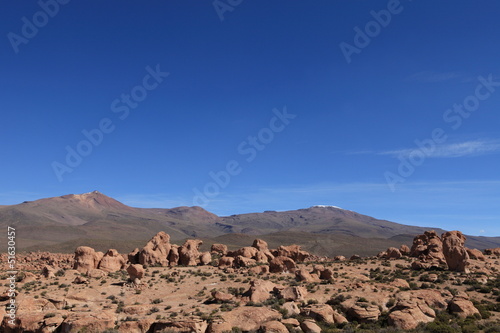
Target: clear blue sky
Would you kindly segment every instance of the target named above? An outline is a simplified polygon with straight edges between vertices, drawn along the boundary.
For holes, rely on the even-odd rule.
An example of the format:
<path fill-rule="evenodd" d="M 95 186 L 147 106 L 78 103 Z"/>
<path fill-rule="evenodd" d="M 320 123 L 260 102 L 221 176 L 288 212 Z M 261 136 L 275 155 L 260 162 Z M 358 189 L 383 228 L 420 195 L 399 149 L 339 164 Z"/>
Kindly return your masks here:
<path fill-rule="evenodd" d="M 208 210 L 220 215 L 260 211 L 298 209 L 318 204 L 334 205 L 372 216 L 408 224 L 458 229 L 470 234 L 500 235 L 500 67 L 499 1 L 400 1 L 254 1 L 220 0 L 216 9 L 211 1 L 64 1 L 56 8 L 53 1 L 42 0 L 49 16 L 36 1 L 2 1 L 0 25 L 1 151 L 0 204 L 14 204 L 26 200 L 97 190 L 131 205 L 141 207 L 192 206 L 196 188 L 207 200 L 198 198 Z M 67 147 L 87 154 L 67 163 Z M 82 131 L 106 130 L 92 139 L 98 144 L 89 143 Z M 419 148 L 415 139 L 429 143 L 428 148 Z M 214 183 L 210 172 L 220 175 L 219 184 Z M 219 173 L 229 167 L 231 174 Z"/>

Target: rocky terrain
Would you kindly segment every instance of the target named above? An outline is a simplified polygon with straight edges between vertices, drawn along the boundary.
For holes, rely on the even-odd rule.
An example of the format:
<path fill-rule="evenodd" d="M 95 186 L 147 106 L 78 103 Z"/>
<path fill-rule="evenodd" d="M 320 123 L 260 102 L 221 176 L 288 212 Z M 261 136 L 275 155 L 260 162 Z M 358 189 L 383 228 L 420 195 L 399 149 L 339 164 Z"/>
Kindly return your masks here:
<path fill-rule="evenodd" d="M 0 296 L 3 321 L 0 328 L 2 332 L 273 332 L 392 332 L 403 331 L 428 332 L 500 332 L 500 247 L 483 251 L 464 247 L 465 236 L 456 230 L 439 235 L 434 230 L 415 237 L 412 246 L 391 247 L 373 257 L 350 256 L 320 257 L 304 251 L 297 245 L 282 246 L 272 249 L 262 239 L 255 239 L 251 245 L 230 252 L 225 244 L 211 244 L 210 251 L 200 252 L 201 240 L 192 239 L 179 246 L 171 243 L 169 234 L 160 232 L 142 247 L 126 254 L 110 249 L 105 253 L 80 245 L 72 255 L 43 252 L 32 252 L 17 255 L 15 282 L 16 295 L 13 299 L 7 254 L 2 254 L 2 274 L 0 278 L 5 290 Z M 10 314 L 9 305 L 14 298 L 18 308 L 15 316 Z"/>

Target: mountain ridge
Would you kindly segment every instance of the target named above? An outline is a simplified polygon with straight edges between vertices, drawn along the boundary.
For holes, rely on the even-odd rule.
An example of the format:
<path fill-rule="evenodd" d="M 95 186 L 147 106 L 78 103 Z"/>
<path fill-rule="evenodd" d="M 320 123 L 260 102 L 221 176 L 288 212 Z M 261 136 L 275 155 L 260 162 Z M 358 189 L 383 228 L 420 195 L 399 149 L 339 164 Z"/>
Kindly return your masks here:
<path fill-rule="evenodd" d="M 123 242 L 130 243 L 146 240 L 159 231 L 166 231 L 173 239 L 200 238 L 208 242 L 238 234 L 250 236 L 269 236 L 270 241 L 277 238 L 284 242 L 295 242 L 305 246 L 321 248 L 321 252 L 330 253 L 334 249 L 341 250 L 355 247 L 347 242 L 372 244 L 374 252 L 380 250 L 382 245 L 392 244 L 397 245 L 395 240 L 410 242 L 413 236 L 432 229 L 439 233 L 446 232 L 442 229 L 412 226 L 379 219 L 335 206 L 317 205 L 302 209 L 283 211 L 268 211 L 257 213 L 236 214 L 229 216 L 218 216 L 201 207 L 147 208 L 131 207 L 98 191 L 94 191 L 81 194 L 70 194 L 24 202 L 16 205 L 0 206 L 0 226 L 11 226 L 17 229 L 19 249 L 47 249 L 79 239 L 94 240 L 99 244 Z M 468 247 L 481 249 L 500 246 L 500 237 L 488 237 L 468 236 Z M 344 248 L 339 248 L 337 244 L 343 244 Z"/>

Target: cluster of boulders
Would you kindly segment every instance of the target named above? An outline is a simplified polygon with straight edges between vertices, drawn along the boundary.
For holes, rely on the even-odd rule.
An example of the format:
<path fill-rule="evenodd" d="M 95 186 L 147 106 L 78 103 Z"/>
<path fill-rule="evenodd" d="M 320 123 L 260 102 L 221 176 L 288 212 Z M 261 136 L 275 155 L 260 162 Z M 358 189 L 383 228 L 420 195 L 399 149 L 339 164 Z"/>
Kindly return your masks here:
<path fill-rule="evenodd" d="M 225 244 L 213 244 L 210 252 L 201 252 L 199 248 L 203 242 L 195 239 L 186 240 L 182 246 L 171 244 L 169 235 L 163 232 L 159 232 L 141 249 L 137 248 L 126 256 L 119 254 L 117 250 L 111 249 L 106 253 L 98 252 L 88 246 L 80 246 L 75 251 L 73 269 L 92 277 L 98 277 L 127 268 L 131 281 L 140 282 L 140 278 L 136 272 L 141 271 L 146 267 L 162 266 L 162 267 L 179 265 L 188 266 L 212 264 L 213 260 L 216 260 L 215 265 L 226 270 L 241 268 L 250 268 L 255 274 L 295 272 L 297 263 L 316 258 L 304 251 L 298 245 L 282 246 L 270 251 L 267 243 L 260 239 L 256 239 L 251 246 L 229 251 Z"/>
<path fill-rule="evenodd" d="M 378 254 L 378 258 L 393 259 L 398 259 L 404 256 L 418 258 L 412 264 L 412 268 L 418 270 L 422 269 L 429 270 L 435 269 L 448 270 L 469 273 L 470 259 L 485 261 L 485 256 L 480 250 L 474 249 L 470 249 L 465 246 L 466 237 L 459 231 L 452 231 L 444 233 L 440 236 L 434 231 L 425 231 L 424 234 L 419 235 L 414 238 L 411 249 L 404 245 L 399 248 L 391 247 L 385 251 Z M 495 249 L 486 249 L 484 253 L 490 255 L 496 255 L 500 256 L 500 248 Z"/>
<path fill-rule="evenodd" d="M 435 231 L 427 231 L 423 234 L 415 237 L 410 252 L 410 256 L 419 259 L 412 264 L 413 269 L 442 269 L 468 273 L 471 257 L 469 253 L 473 254 L 481 251 L 468 249 L 465 246 L 466 237 L 459 231 L 444 232 L 440 238 Z M 481 257 L 477 253 L 474 257 Z"/>
<path fill-rule="evenodd" d="M 301 250 L 301 247 L 297 245 L 281 246 L 274 250 L 270 250 L 267 243 L 260 239 L 255 239 L 251 247 L 244 247 L 234 251 L 228 251 L 227 246 L 223 244 L 214 244 L 211 248 L 211 253 L 221 256 L 218 262 L 219 268 L 233 268 L 250 267 L 254 266 L 251 271 L 259 274 L 272 273 L 295 272 L 296 268 L 296 263 L 314 258 L 308 252 Z"/>
<path fill-rule="evenodd" d="M 200 240 L 186 240 L 182 246 L 175 245 L 170 243 L 170 236 L 164 232 L 159 232 L 141 249 L 137 248 L 128 255 L 128 261 L 132 264 L 140 264 L 146 266 L 169 266 L 184 265 L 188 266 L 201 264 L 206 265 L 211 262 L 211 256 L 209 252 L 200 253 L 199 248 L 203 242 Z"/>

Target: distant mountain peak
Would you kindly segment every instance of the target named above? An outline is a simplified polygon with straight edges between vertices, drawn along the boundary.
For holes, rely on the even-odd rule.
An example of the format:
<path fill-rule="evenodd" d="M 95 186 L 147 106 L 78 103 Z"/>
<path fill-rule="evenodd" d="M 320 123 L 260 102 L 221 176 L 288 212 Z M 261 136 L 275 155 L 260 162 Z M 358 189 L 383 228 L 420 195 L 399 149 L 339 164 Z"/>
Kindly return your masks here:
<path fill-rule="evenodd" d="M 329 205 L 315 205 L 310 208 L 333 208 L 337 209 L 346 210 L 342 208 L 341 207 Z"/>

